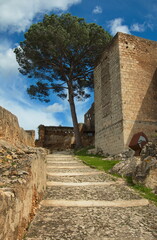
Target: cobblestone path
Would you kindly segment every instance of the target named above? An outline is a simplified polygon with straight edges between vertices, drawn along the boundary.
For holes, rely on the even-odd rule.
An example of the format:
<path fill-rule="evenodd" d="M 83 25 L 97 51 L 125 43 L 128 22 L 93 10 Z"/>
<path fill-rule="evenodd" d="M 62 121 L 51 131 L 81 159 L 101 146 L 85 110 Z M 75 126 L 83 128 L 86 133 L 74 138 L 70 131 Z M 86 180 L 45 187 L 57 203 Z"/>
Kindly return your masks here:
<path fill-rule="evenodd" d="M 84 164 L 73 156 L 62 153 L 59 154 L 47 155 L 47 192 L 35 217 L 29 228 L 27 235 L 24 239 L 29 240 L 126 240 L 153 240 L 157 239 L 157 207 L 150 203 L 148 200 L 144 199 L 131 189 L 125 185 L 124 181 L 115 178 L 105 173 L 89 167 Z"/>

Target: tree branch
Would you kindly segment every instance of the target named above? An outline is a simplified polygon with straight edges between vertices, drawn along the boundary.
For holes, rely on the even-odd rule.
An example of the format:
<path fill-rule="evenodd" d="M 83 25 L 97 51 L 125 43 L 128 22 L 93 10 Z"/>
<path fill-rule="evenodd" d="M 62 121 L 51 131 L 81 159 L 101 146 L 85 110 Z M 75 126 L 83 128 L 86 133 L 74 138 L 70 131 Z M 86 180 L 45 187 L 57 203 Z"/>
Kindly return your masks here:
<path fill-rule="evenodd" d="M 53 89 L 57 88 L 68 89 L 68 87 L 57 86 L 55 87 L 46 87 L 46 89 Z"/>

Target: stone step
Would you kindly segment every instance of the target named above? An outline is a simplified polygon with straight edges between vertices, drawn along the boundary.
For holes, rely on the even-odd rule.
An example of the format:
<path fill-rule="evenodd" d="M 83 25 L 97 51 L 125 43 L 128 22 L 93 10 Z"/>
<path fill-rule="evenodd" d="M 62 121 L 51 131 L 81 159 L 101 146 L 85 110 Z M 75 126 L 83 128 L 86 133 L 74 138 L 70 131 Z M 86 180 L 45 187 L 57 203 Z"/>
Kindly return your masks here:
<path fill-rule="evenodd" d="M 42 206 L 38 211 L 33 222 L 30 226 L 25 240 L 153 240 L 157 239 L 157 214 L 156 207 L 151 204 L 151 205 L 132 207 L 75 207 L 46 207 Z"/>
<path fill-rule="evenodd" d="M 48 154 L 47 157 L 75 157 L 75 155 L 71 154 L 61 154 L 55 153 L 57 154 L 53 153 L 55 154 Z"/>
<path fill-rule="evenodd" d="M 57 161 L 55 162 L 60 161 L 79 161 L 79 160 L 72 158 L 52 158 L 54 159 L 50 158 L 52 159 L 48 158 L 50 159 L 47 158 L 47 161 L 55 161 L 53 162 Z"/>
<path fill-rule="evenodd" d="M 79 169 L 75 168 L 69 168 L 71 169 L 65 168 L 57 168 L 59 169 L 54 168 L 56 169 L 51 168 L 47 169 L 47 173 L 76 173 L 74 172 L 78 173 L 82 174 L 80 173 L 92 172 L 90 171 L 94 172 L 92 171 L 98 172 L 95 170 L 93 170 L 89 168 L 77 168 Z"/>
<path fill-rule="evenodd" d="M 156 205 L 150 204 L 148 200 L 142 198 L 138 193 L 126 186 L 123 180 L 114 177 L 104 172 L 96 170 L 90 168 L 86 170 L 87 166 L 80 161 L 73 158 L 69 158 L 61 153 L 63 158 L 60 158 L 59 154 L 55 154 L 53 159 L 51 154 L 47 159 L 48 172 L 56 170 L 56 172 L 47 173 L 47 192 L 44 196 L 44 200 L 40 204 L 37 214 L 30 226 L 27 234 L 24 240 L 97 240 L 153 240 L 157 239 L 157 214 Z M 65 172 L 69 169 L 69 174 Z M 82 172 L 85 168 L 86 172 Z M 64 172 L 59 172 L 63 170 Z"/>
<path fill-rule="evenodd" d="M 85 175 L 79 175 L 75 176 L 77 175 L 71 176 L 68 175 L 64 176 L 55 176 L 47 175 L 47 179 L 50 181 L 63 182 L 105 182 L 103 181 L 107 182 L 115 180 L 113 179 L 115 178 L 107 174 L 103 173 L 101 174 Z"/>
<path fill-rule="evenodd" d="M 81 168 L 86 169 L 90 167 L 82 165 L 81 165 L 79 166 L 49 166 L 48 165 L 47 170 L 50 169 L 55 169 L 53 170 L 57 169 L 55 170 L 60 169 L 83 169 Z"/>
<path fill-rule="evenodd" d="M 81 161 L 59 161 L 61 162 L 57 161 L 59 162 L 55 161 L 47 161 L 47 165 L 52 164 L 78 164 L 79 163 L 80 165 Z"/>
<path fill-rule="evenodd" d="M 71 158 L 47 158 L 47 161 L 77 161 L 77 159 Z M 78 161 L 79 161 L 79 160 L 78 159 Z"/>
<path fill-rule="evenodd" d="M 47 176 L 78 176 L 85 175 L 83 176 L 92 175 L 97 175 L 102 174 L 105 172 L 97 171 L 91 171 L 87 172 L 78 172 L 64 173 L 58 173 L 54 172 L 54 173 L 47 172 Z"/>
<path fill-rule="evenodd" d="M 78 159 L 74 156 L 59 156 L 55 155 L 57 156 L 54 155 L 52 156 L 47 156 L 47 159 Z"/>
<path fill-rule="evenodd" d="M 80 184 L 80 183 L 69 186 L 67 185 L 55 185 L 51 186 L 51 185 L 47 186 L 47 192 L 45 196 L 45 199 L 51 199 L 55 200 L 59 199 L 70 200 L 97 200 L 107 201 L 122 200 L 137 200 L 142 199 L 142 197 L 127 186 L 121 183 L 117 182 L 113 182 L 109 181 L 111 182 L 106 182 L 106 184 L 101 183 L 97 185 L 92 183 L 93 184 L 84 185 L 84 183 Z"/>
<path fill-rule="evenodd" d="M 55 200 L 48 199 L 46 200 L 41 201 L 40 205 L 46 207 L 115 207 L 122 208 L 131 207 L 144 206 L 149 205 L 149 201 L 145 199 L 133 200 L 125 200 L 119 201 L 121 200 L 111 201 L 97 201 L 91 200 L 87 201 L 81 200 L 74 201 L 70 200 L 63 200 L 65 199 Z"/>
<path fill-rule="evenodd" d="M 76 182 L 78 183 L 74 182 L 54 182 L 48 181 L 47 184 L 48 187 L 58 186 L 77 187 L 93 186 L 109 186 L 115 184 L 113 185 L 117 184 L 115 185 L 120 184 L 124 184 L 124 181 L 120 181 L 114 182 L 116 181 L 108 182 L 82 182 L 84 183 L 80 182 L 82 183 L 78 182 L 80 183 Z"/>

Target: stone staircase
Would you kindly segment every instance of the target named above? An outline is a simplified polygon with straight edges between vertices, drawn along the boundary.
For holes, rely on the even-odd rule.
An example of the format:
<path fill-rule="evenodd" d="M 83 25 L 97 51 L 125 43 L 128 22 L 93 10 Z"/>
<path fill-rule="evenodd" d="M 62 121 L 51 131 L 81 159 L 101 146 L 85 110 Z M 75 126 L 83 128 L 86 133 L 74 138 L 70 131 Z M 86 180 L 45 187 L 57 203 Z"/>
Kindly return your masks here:
<path fill-rule="evenodd" d="M 149 202 L 148 200 L 144 199 L 126 185 L 123 180 L 114 177 L 101 171 L 89 167 L 72 155 L 64 153 L 55 153 L 47 156 L 47 191 L 44 200 L 41 202 L 40 207 L 33 221 L 30 226 L 27 234 L 24 239 L 29 240 L 111 240 L 124 240 L 122 239 L 133 240 L 135 239 L 140 240 L 153 240 L 157 239 L 157 207 Z"/>

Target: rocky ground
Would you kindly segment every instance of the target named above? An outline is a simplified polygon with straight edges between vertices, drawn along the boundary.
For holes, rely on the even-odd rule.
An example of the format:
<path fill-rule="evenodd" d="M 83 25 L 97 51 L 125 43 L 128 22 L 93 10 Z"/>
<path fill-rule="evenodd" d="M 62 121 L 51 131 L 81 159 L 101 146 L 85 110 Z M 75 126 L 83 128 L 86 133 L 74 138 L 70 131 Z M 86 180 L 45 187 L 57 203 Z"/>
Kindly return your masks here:
<path fill-rule="evenodd" d="M 125 152 L 115 156 L 113 157 L 112 155 L 112 159 L 116 159 L 120 158 L 121 162 L 117 164 L 112 168 L 110 172 L 118 174 L 122 176 L 126 176 L 131 177 L 133 182 L 137 184 L 143 185 L 149 188 L 151 188 L 154 193 L 157 194 L 157 143 L 148 142 L 144 147 L 141 152 L 140 156 L 131 156 L 130 151 Z"/>
<path fill-rule="evenodd" d="M 48 155 L 47 160 L 47 192 L 38 212 L 30 226 L 27 234 L 24 239 L 27 240 L 122 240 L 124 239 L 131 240 L 135 239 L 140 240 L 153 240 L 157 239 L 157 207 L 152 203 L 145 199 L 144 199 L 133 190 L 126 186 L 125 182 L 105 173 L 86 166 L 82 162 L 71 155 L 67 155 L 63 154 L 56 154 Z"/>

